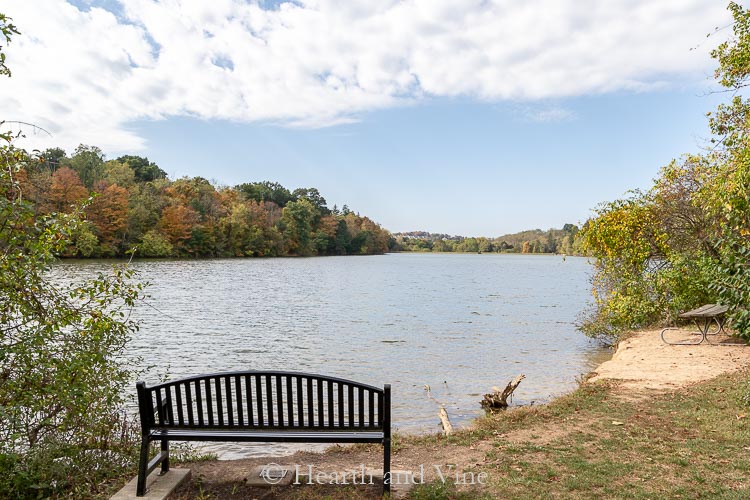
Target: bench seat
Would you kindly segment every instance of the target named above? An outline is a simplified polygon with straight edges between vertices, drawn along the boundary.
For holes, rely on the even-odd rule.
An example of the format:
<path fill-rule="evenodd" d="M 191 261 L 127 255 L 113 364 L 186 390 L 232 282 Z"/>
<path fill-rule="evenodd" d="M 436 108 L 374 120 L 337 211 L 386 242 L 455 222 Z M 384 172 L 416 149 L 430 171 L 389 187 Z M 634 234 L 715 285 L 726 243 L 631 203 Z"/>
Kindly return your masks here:
<path fill-rule="evenodd" d="M 384 436 L 384 432 L 363 432 L 337 431 L 331 430 L 322 432 L 287 430 L 282 431 L 244 430 L 229 431 L 221 429 L 165 429 L 161 430 L 152 430 L 150 436 L 152 441 L 167 439 L 177 441 L 224 441 L 247 442 L 277 442 L 342 443 L 382 443 Z"/>

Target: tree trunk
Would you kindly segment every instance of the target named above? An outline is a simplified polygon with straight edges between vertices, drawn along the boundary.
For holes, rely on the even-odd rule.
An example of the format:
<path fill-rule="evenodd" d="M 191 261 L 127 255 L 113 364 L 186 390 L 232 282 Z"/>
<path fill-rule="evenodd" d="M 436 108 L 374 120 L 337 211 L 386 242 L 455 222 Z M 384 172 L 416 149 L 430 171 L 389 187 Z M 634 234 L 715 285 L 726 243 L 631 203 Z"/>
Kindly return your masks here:
<path fill-rule="evenodd" d="M 520 383 L 525 377 L 525 375 L 521 374 L 507 384 L 505 388 L 501 390 L 497 387 L 492 387 L 493 392 L 491 393 L 485 394 L 482 401 L 480 401 L 480 405 L 487 410 L 491 410 L 504 409 L 508 407 L 508 398 L 512 398 L 513 393 Z"/>

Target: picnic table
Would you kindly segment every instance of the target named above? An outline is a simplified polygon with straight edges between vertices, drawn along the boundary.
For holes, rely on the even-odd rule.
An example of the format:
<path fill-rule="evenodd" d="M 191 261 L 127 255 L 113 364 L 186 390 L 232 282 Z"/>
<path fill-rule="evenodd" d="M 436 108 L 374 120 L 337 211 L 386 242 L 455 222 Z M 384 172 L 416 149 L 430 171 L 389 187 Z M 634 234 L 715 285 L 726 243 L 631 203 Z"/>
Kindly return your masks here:
<path fill-rule="evenodd" d="M 707 335 L 713 335 L 724 332 L 725 313 L 728 311 L 728 307 L 720 304 L 707 304 L 679 315 L 680 318 L 692 319 L 699 331 L 694 333 L 702 336 L 698 342 L 685 342 L 687 341 L 672 342 L 667 340 L 664 335 L 667 330 L 675 330 L 678 328 L 665 328 L 661 333 L 661 337 L 664 342 L 671 345 L 697 345 L 708 341 Z M 715 323 L 718 327 L 716 332 L 709 333 L 710 326 Z"/>

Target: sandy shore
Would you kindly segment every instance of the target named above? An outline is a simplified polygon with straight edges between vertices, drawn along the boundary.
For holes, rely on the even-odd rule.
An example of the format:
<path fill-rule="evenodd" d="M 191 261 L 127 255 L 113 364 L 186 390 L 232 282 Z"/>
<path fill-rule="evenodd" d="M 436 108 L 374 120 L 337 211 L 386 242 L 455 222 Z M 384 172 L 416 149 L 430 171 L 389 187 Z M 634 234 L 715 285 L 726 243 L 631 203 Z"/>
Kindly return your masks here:
<path fill-rule="evenodd" d="M 589 382 L 607 379 L 621 380 L 623 389 L 633 392 L 641 390 L 670 390 L 682 388 L 695 383 L 711 379 L 722 374 L 736 371 L 750 364 L 750 346 L 737 344 L 735 340 L 722 335 L 708 335 L 710 342 L 697 345 L 669 345 L 664 343 L 660 336 L 661 330 L 636 332 L 632 337 L 620 342 L 612 359 L 601 364 L 595 371 Z M 695 341 L 700 339 L 698 335 L 693 335 L 687 330 L 667 331 L 667 339 L 674 341 L 682 340 Z"/>

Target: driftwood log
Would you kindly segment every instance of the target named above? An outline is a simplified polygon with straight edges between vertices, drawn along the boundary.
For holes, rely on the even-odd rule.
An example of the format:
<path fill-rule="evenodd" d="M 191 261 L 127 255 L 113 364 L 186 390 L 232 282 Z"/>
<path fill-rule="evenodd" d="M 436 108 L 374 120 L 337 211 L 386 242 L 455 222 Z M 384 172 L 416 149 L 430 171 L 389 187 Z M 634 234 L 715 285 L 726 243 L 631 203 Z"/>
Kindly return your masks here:
<path fill-rule="evenodd" d="M 480 401 L 480 405 L 487 410 L 493 410 L 504 409 L 508 407 L 508 399 L 511 398 L 514 391 L 525 377 L 525 375 L 521 374 L 507 384 L 505 388 L 501 390 L 497 387 L 492 387 L 492 393 L 485 394 L 482 401 Z"/>
<path fill-rule="evenodd" d="M 445 435 L 448 436 L 453 433 L 453 427 L 449 419 L 448 413 L 443 404 L 436 399 L 432 395 L 430 386 L 426 384 L 424 387 L 427 393 L 427 397 L 436 403 L 439 407 L 438 416 L 440 419 L 442 428 Z"/>

